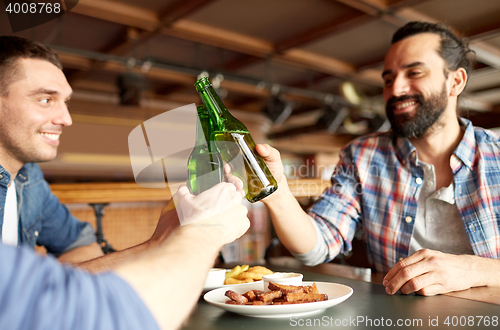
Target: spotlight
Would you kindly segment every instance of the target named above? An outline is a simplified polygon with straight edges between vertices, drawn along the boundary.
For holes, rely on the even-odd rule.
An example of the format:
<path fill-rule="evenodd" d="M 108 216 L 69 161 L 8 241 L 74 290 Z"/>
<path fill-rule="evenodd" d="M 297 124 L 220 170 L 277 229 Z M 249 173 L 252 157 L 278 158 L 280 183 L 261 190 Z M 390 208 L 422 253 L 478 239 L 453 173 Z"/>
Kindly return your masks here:
<path fill-rule="evenodd" d="M 135 106 L 139 106 L 141 98 L 142 91 L 144 84 L 143 77 L 137 73 L 131 72 L 120 73 L 117 79 L 117 86 L 119 90 L 120 105 Z"/>
<path fill-rule="evenodd" d="M 291 114 L 293 109 L 292 104 L 283 100 L 278 96 L 272 96 L 270 100 L 267 103 L 263 111 L 271 120 L 275 124 L 282 124 Z"/>
<path fill-rule="evenodd" d="M 317 124 L 325 128 L 329 133 L 335 133 L 349 113 L 348 109 L 344 107 L 335 106 L 331 105 L 325 105 L 323 108 L 323 115 L 318 119 Z"/>

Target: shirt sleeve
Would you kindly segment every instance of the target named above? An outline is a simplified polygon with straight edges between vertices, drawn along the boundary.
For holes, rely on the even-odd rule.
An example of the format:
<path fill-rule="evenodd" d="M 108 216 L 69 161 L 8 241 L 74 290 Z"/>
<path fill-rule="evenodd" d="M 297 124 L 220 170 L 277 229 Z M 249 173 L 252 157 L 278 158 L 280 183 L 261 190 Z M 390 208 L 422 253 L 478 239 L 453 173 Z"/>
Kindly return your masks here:
<path fill-rule="evenodd" d="M 141 329 L 160 329 L 152 315 L 136 292 L 120 277 L 112 273 L 105 273 L 98 275 L 92 275 L 81 270 L 63 266 L 51 257 L 40 257 L 27 248 L 17 248 L 0 244 L 0 314 L 0 329 L 59 329 L 63 330 L 128 329 L 132 330 Z"/>
<path fill-rule="evenodd" d="M 75 249 L 75 248 L 88 245 L 96 241 L 96 238 L 93 227 L 88 223 L 86 223 L 77 239 L 63 251 L 63 253 Z"/>
<path fill-rule="evenodd" d="M 315 229 L 316 234 L 317 238 L 316 244 L 312 250 L 304 254 L 299 254 L 291 253 L 296 258 L 302 263 L 308 266 L 313 266 L 322 263 L 326 260 L 328 253 L 328 246 L 325 241 L 317 223 L 311 216 L 310 219 Z"/>
<path fill-rule="evenodd" d="M 57 256 L 65 252 L 80 246 L 84 246 L 96 241 L 92 226 L 89 223 L 80 221 L 72 215 L 65 205 L 61 204 L 56 196 L 51 193 L 49 186 L 42 215 L 42 229 L 37 240 L 37 244 L 44 246 L 50 254 Z"/>
<path fill-rule="evenodd" d="M 328 252 L 324 262 L 332 261 L 339 253 L 345 254 L 352 250 L 352 241 L 357 229 L 361 227 L 361 201 L 363 193 L 359 179 L 359 175 L 352 156 L 352 150 L 353 146 L 348 145 L 341 151 L 339 163 L 337 165 L 331 180 L 333 185 L 324 191 L 322 196 L 313 206 L 309 211 L 310 216 L 314 219 L 328 248 Z"/>

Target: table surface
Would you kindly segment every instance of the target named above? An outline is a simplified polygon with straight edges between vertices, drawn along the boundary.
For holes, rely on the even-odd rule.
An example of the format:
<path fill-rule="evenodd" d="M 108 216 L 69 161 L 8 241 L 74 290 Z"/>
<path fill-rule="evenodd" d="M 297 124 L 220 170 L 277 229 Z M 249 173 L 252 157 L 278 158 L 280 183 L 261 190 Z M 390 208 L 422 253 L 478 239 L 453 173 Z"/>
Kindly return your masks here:
<path fill-rule="evenodd" d="M 275 265 L 266 265 L 274 271 L 300 271 L 304 276 L 304 281 L 312 281 L 338 283 L 346 285 L 353 289 L 353 295 L 345 301 L 322 312 L 306 316 L 276 319 L 257 318 L 244 316 L 228 312 L 207 303 L 201 297 L 194 311 L 181 329 L 250 329 L 289 329 L 295 327 L 357 329 L 373 328 L 384 329 L 391 323 L 393 328 L 439 329 L 450 328 L 497 329 L 500 325 L 500 305 L 443 295 L 427 297 L 412 294 L 408 295 L 398 294 L 391 296 L 386 293 L 384 288 L 381 284 L 373 283 L 369 269 L 349 267 L 339 265 L 316 267 L 299 267 L 294 264 L 282 264 Z M 337 272 L 340 276 L 327 275 Z M 413 325 L 404 327 L 405 322 Z M 398 326 L 398 320 L 403 326 Z"/>

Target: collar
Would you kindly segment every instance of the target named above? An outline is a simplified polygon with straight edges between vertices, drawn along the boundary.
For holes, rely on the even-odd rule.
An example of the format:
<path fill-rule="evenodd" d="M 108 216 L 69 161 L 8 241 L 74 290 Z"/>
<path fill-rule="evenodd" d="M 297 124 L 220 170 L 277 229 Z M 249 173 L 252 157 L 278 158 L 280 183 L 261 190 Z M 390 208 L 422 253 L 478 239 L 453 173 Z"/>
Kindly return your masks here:
<path fill-rule="evenodd" d="M 11 174 L 0 165 L 0 184 L 5 186 L 6 188 L 8 185 L 11 181 Z M 23 183 L 27 182 L 28 180 L 28 169 L 26 168 L 27 164 L 25 164 L 18 172 L 16 179 L 17 180 Z"/>
<path fill-rule="evenodd" d="M 473 166 L 477 148 L 474 129 L 472 122 L 464 118 L 459 117 L 459 122 L 461 126 L 466 126 L 463 138 L 458 146 L 455 150 L 454 155 L 466 166 L 471 170 Z"/>
<path fill-rule="evenodd" d="M 476 143 L 475 139 L 474 128 L 471 121 L 461 117 L 458 117 L 460 126 L 465 127 L 465 132 L 463 137 L 454 154 L 462 163 L 470 169 L 472 169 L 473 164 L 476 152 Z M 410 141 L 408 138 L 399 137 L 394 134 L 394 143 L 396 150 L 396 155 L 400 162 L 405 166 L 407 162 L 411 162 L 416 166 L 417 155 L 415 146 Z M 455 172 L 455 168 L 461 164 L 453 164 L 452 168 Z"/>

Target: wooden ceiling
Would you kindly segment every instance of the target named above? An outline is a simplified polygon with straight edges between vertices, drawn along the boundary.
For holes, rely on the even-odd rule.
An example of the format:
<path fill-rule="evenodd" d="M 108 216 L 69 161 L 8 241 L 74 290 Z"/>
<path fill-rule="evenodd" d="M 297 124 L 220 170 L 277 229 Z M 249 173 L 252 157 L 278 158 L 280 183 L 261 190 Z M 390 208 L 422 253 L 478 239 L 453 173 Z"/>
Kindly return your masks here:
<path fill-rule="evenodd" d="M 212 78 L 219 73 L 224 77 L 220 87 L 227 91 L 226 104 L 231 108 L 260 113 L 273 92 L 279 92 L 284 99 L 292 102 L 295 115 L 320 108 L 325 101 L 339 103 L 346 101 L 341 91 L 342 82 L 350 82 L 365 101 L 365 108 L 369 111 L 381 93 L 381 71 L 383 59 L 393 32 L 408 21 L 421 20 L 446 23 L 457 33 L 469 39 L 471 47 L 477 54 L 477 71 L 472 74 L 463 104 L 469 109 L 500 112 L 500 1 L 495 0 L 204 0 L 81 0 L 73 10 L 56 21 L 19 33 L 55 46 L 63 61 L 68 79 L 76 91 L 96 101 L 117 94 L 116 77 L 120 72 L 133 70 L 143 75 L 146 81 L 145 99 L 178 103 L 199 102 L 192 86 L 198 74 L 206 70 Z M 3 19 L 2 30 L 9 34 L 7 23 Z"/>
<path fill-rule="evenodd" d="M 495 0 L 80 0 L 74 9 L 57 20 L 16 34 L 49 44 L 57 50 L 63 62 L 67 78 L 75 91 L 71 112 L 77 116 L 97 116 L 130 120 L 144 120 L 172 108 L 190 103 L 200 103 L 192 84 L 202 72 L 207 72 L 212 80 L 221 78 L 220 89 L 228 108 L 267 118 L 262 113 L 272 94 L 278 94 L 293 107 L 292 115 L 281 125 L 269 124 L 266 132 L 277 138 L 300 134 L 318 135 L 323 142 L 328 132 L 317 124 L 325 104 L 348 109 L 347 119 L 336 133 L 366 132 L 369 128 L 355 123 L 361 118 L 372 118 L 376 114 L 383 115 L 384 109 L 381 97 L 383 60 L 393 33 L 408 21 L 417 20 L 447 23 L 457 34 L 468 38 L 477 58 L 476 69 L 471 75 L 466 92 L 461 98 L 461 104 L 475 123 L 487 127 L 500 127 L 500 1 Z M 145 78 L 141 107 L 119 107 L 117 80 L 118 74 L 132 71 Z M 4 12 L 0 16 L 0 33 L 12 34 Z M 343 87 L 352 87 L 361 101 L 355 105 Z"/>

